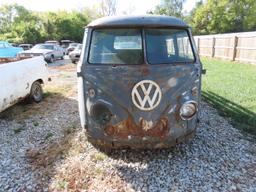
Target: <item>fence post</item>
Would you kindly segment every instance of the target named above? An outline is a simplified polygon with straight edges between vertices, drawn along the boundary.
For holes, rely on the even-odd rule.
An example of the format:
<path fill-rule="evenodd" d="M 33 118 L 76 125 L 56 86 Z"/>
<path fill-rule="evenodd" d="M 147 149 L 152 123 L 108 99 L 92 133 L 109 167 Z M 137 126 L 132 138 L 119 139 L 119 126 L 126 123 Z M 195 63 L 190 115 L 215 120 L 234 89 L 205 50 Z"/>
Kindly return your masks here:
<path fill-rule="evenodd" d="M 215 37 L 213 37 L 212 40 L 212 48 L 211 57 L 213 58 L 215 54 Z"/>
<path fill-rule="evenodd" d="M 234 36 L 234 43 L 233 48 L 232 61 L 235 61 L 237 51 L 236 46 L 237 48 L 238 38 L 237 36 Z"/>

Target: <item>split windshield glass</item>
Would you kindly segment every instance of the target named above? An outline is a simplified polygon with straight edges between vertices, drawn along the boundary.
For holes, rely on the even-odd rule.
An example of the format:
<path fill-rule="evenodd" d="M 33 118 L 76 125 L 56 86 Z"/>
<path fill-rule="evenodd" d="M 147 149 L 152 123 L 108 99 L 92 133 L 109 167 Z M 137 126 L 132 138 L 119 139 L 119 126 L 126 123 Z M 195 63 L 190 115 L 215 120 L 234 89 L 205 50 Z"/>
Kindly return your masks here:
<path fill-rule="evenodd" d="M 179 63 L 183 63 L 192 62 L 195 60 L 192 49 L 188 33 L 186 30 L 173 29 L 147 29 L 145 30 L 146 42 L 146 47 L 147 59 L 149 64 L 158 64 Z"/>
<path fill-rule="evenodd" d="M 141 30 L 137 29 L 101 29 L 97 30 L 94 30 L 91 42 L 89 59 L 89 63 L 98 64 L 142 64 L 143 62 L 142 39 L 141 34 Z"/>
<path fill-rule="evenodd" d="M 144 64 L 144 59 L 142 41 L 142 29 L 96 29 L 93 30 L 89 54 L 89 63 L 94 64 Z M 190 41 L 186 30 L 169 29 L 145 29 L 146 50 L 147 60 L 149 64 L 175 63 L 180 62 L 194 62 L 194 56 L 192 50 Z"/>

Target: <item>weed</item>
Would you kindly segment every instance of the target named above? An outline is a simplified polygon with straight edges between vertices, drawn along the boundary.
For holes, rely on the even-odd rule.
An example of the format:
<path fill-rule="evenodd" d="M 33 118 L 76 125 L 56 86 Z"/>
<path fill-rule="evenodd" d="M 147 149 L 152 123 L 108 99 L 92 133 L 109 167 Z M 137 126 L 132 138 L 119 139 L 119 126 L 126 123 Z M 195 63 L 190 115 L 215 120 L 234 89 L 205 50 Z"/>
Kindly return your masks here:
<path fill-rule="evenodd" d="M 99 168 L 95 168 L 94 174 L 95 173 L 97 175 L 101 175 L 103 172 L 103 170 Z"/>
<path fill-rule="evenodd" d="M 47 134 L 44 139 L 45 140 L 46 140 L 50 139 L 53 135 L 53 133 L 47 133 Z"/>
<path fill-rule="evenodd" d="M 91 157 L 93 160 L 98 161 L 102 161 L 106 159 L 108 157 L 106 155 L 100 152 L 99 152 L 92 154 Z"/>
<path fill-rule="evenodd" d="M 76 128 L 76 125 L 74 123 L 70 125 L 64 129 L 64 134 L 70 134 L 74 132 L 75 132 Z"/>
<path fill-rule="evenodd" d="M 19 128 L 14 129 L 14 133 L 17 134 L 24 130 L 24 128 L 23 127 L 19 127 Z"/>
<path fill-rule="evenodd" d="M 36 127 L 40 124 L 36 121 L 33 121 L 33 125 Z"/>
<path fill-rule="evenodd" d="M 59 181 L 58 184 L 58 188 L 61 189 L 67 189 L 68 185 L 68 182 L 64 181 Z"/>

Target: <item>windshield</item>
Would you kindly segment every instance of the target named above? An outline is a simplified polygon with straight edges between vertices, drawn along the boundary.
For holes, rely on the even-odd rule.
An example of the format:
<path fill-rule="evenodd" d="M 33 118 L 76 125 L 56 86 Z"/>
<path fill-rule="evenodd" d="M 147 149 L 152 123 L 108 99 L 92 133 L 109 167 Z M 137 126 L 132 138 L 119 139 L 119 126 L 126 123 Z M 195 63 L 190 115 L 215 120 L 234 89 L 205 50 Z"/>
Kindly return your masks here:
<path fill-rule="evenodd" d="M 69 43 L 69 47 L 75 47 L 79 44 L 75 43 L 71 43 L 70 45 Z"/>
<path fill-rule="evenodd" d="M 63 48 L 67 48 L 69 45 L 69 43 L 62 43 L 61 47 Z"/>
<path fill-rule="evenodd" d="M 0 48 L 6 48 L 11 47 L 9 43 L 3 42 L 0 43 Z"/>
<path fill-rule="evenodd" d="M 94 64 L 142 64 L 144 59 L 143 53 L 142 38 L 141 29 L 129 29 L 95 29 L 92 34 L 91 44 L 89 54 L 89 63 Z M 183 63 L 194 62 L 195 58 L 192 49 L 190 40 L 188 35 L 188 31 L 184 29 L 164 29 L 154 28 L 150 29 L 148 27 L 145 31 L 146 53 L 146 57 L 149 64 L 162 64 Z"/>
<path fill-rule="evenodd" d="M 76 46 L 75 50 L 81 50 L 82 48 L 82 44 L 80 44 Z"/>
<path fill-rule="evenodd" d="M 42 44 L 40 45 L 36 45 L 32 48 L 35 49 L 45 49 L 54 50 L 54 46 L 52 45 L 48 45 Z"/>
<path fill-rule="evenodd" d="M 5 48 L 5 44 L 4 43 L 0 43 L 0 48 Z"/>
<path fill-rule="evenodd" d="M 192 49 L 188 34 L 186 30 L 170 29 L 147 29 L 145 30 L 146 42 L 146 50 L 148 63 L 153 64 L 171 63 L 180 62 L 192 62 L 195 60 Z"/>
<path fill-rule="evenodd" d="M 98 29 L 93 31 L 90 50 L 89 59 L 89 63 L 96 64 L 143 64 L 142 38 L 140 29 Z"/>

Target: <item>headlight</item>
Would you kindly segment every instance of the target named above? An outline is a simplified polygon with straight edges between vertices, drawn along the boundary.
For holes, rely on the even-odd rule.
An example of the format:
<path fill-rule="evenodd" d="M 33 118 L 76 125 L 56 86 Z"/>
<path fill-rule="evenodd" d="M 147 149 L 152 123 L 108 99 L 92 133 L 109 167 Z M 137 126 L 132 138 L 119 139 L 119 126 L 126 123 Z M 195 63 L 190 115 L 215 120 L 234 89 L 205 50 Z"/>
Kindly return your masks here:
<path fill-rule="evenodd" d="M 93 120 L 102 125 L 106 125 L 111 119 L 112 115 L 111 112 L 105 104 L 99 103 L 97 103 L 92 105 L 90 110 L 90 114 L 93 119 Z"/>
<path fill-rule="evenodd" d="M 197 103 L 194 101 L 189 101 L 185 103 L 184 103 L 180 109 L 180 117 L 184 120 L 189 120 L 196 114 L 197 110 Z"/>

